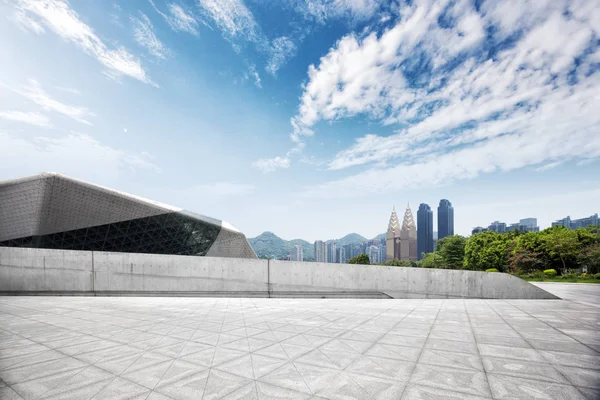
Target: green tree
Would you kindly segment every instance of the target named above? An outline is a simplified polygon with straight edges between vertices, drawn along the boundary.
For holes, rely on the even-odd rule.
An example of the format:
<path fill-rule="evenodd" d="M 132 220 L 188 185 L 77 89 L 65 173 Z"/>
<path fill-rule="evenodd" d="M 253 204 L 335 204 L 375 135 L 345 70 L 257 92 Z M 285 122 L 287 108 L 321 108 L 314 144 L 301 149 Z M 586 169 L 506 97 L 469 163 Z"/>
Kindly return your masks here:
<path fill-rule="evenodd" d="M 370 264 L 370 260 L 368 256 L 368 255 L 363 253 L 357 256 L 350 258 L 348 261 L 349 264 L 363 264 L 368 265 Z"/>
<path fill-rule="evenodd" d="M 442 256 L 436 251 L 437 252 L 429 253 L 425 254 L 423 258 L 419 263 L 419 265 L 423 268 L 444 268 L 445 265 Z"/>
<path fill-rule="evenodd" d="M 561 273 L 565 273 L 567 269 L 567 262 L 576 257 L 577 251 L 580 247 L 578 239 L 577 232 L 563 227 L 556 227 L 548 230 L 548 231 L 544 238 L 546 250 L 550 256 L 558 258 L 560 260 L 562 268 Z"/>
<path fill-rule="evenodd" d="M 502 272 L 507 268 L 508 262 L 508 254 L 507 250 L 509 242 L 509 236 L 496 233 L 492 231 L 485 231 L 471 236 L 467 241 L 465 248 L 465 253 L 463 267 L 470 270 L 485 270 L 491 268 L 495 268 Z"/>
<path fill-rule="evenodd" d="M 577 259 L 580 265 L 586 267 L 589 274 L 594 273 L 598 273 L 600 270 L 600 243 L 595 243 L 585 247 L 578 252 Z"/>
<path fill-rule="evenodd" d="M 466 238 L 459 235 L 452 236 L 446 237 L 438 241 L 437 251 L 442 258 L 444 263 L 447 268 L 458 268 L 462 267 L 465 253 Z"/>

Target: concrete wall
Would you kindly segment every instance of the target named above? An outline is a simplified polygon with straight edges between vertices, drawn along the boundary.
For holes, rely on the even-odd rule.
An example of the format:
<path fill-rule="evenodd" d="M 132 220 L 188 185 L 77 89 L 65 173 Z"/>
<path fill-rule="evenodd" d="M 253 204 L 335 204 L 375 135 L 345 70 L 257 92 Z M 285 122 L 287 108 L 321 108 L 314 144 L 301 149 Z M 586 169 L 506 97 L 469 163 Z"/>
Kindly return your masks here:
<path fill-rule="evenodd" d="M 25 294 L 48 293 L 119 295 L 137 294 L 234 296 L 287 297 L 456 298 L 487 298 L 540 299 L 556 297 L 535 286 L 510 275 L 484 272 L 338 264 L 204 257 L 35 249 L 0 247 L 0 293 Z"/>

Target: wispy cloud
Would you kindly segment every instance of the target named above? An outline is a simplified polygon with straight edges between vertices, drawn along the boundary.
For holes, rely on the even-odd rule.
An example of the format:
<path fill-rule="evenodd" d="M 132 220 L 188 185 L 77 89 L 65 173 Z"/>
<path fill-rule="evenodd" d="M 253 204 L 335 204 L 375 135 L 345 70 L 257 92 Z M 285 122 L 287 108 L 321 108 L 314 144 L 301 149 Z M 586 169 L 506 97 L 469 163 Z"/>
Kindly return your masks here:
<path fill-rule="evenodd" d="M 168 14 L 163 12 L 158 9 L 152 0 L 149 0 L 156 12 L 160 14 L 171 28 L 175 31 L 186 32 L 195 36 L 199 35 L 198 28 L 198 22 L 191 13 L 188 12 L 179 5 L 174 3 L 168 3 Z"/>
<path fill-rule="evenodd" d="M 254 64 L 250 64 L 248 68 L 248 72 L 244 75 L 244 79 L 252 79 L 254 82 L 255 86 L 259 87 L 257 88 L 262 88 L 261 78 L 260 77 L 258 73 Z"/>
<path fill-rule="evenodd" d="M 167 49 L 157 37 L 153 30 L 153 26 L 149 18 L 145 14 L 141 13 L 141 17 L 139 18 L 131 16 L 130 19 L 134 27 L 134 37 L 137 43 L 148 50 L 150 54 L 154 55 L 156 57 L 162 59 L 166 58 Z"/>
<path fill-rule="evenodd" d="M 283 168 L 288 168 L 290 164 L 290 161 L 288 157 L 278 157 L 280 156 L 272 158 L 266 159 L 260 159 L 256 161 L 252 164 L 255 168 L 257 168 L 263 172 L 271 172 Z"/>
<path fill-rule="evenodd" d="M 272 41 L 271 46 L 270 56 L 269 60 L 265 69 L 271 74 L 275 76 L 278 70 L 286 63 L 288 59 L 294 56 L 297 50 L 295 43 L 291 39 L 287 37 L 283 36 L 276 39 Z"/>
<path fill-rule="evenodd" d="M 53 98 L 43 89 L 38 81 L 34 79 L 29 79 L 28 84 L 20 88 L 15 88 L 2 85 L 38 105 L 44 110 L 51 111 L 61 114 L 81 123 L 88 125 L 92 125 L 92 123 L 85 118 L 95 115 L 85 107 L 75 106 L 63 103 Z"/>
<path fill-rule="evenodd" d="M 93 56 L 114 74 L 120 74 L 129 76 L 143 82 L 156 86 L 148 76 L 140 63 L 139 59 L 135 57 L 124 48 L 111 49 L 98 38 L 91 27 L 81 21 L 77 13 L 71 9 L 67 2 L 59 0 L 19 0 L 16 4 L 16 15 L 15 20 L 24 28 L 39 34 L 44 33 L 46 28 L 65 39 L 72 42 L 89 54 Z"/>
<path fill-rule="evenodd" d="M 324 23 L 329 19 L 343 17 L 352 20 L 363 20 L 371 17 L 381 8 L 381 2 L 376 0 L 302 0 L 298 2 L 296 9 L 308 16 L 314 18 L 319 22 Z"/>
<path fill-rule="evenodd" d="M 0 118 L 7 120 L 25 123 L 41 127 L 51 127 L 52 125 L 49 119 L 45 116 L 41 114 L 35 112 L 31 112 L 13 111 L 8 110 L 6 111 L 0 111 Z"/>
<path fill-rule="evenodd" d="M 198 4 L 202 11 L 204 16 L 210 19 L 221 31 L 226 39 L 232 40 L 239 38 L 252 42 L 263 42 L 264 38 L 259 26 L 256 22 L 253 14 L 245 4 L 243 0 L 198 0 Z"/>
<path fill-rule="evenodd" d="M 76 176 L 83 176 L 90 180 L 103 181 L 118 179 L 123 173 L 141 170 L 146 170 L 156 173 L 160 172 L 160 168 L 153 163 L 150 155 L 146 153 L 134 153 L 115 148 L 102 143 L 88 135 L 74 133 L 59 137 L 52 137 L 40 136 L 31 140 L 12 135 L 6 132 L 0 131 L 0 157 L 3 161 L 0 165 L 0 173 L 7 174 L 13 165 L 22 165 L 23 159 L 32 160 L 31 165 L 35 166 L 31 172 L 43 170 L 54 171 Z"/>
<path fill-rule="evenodd" d="M 254 185 L 236 183 L 234 182 L 216 182 L 214 183 L 197 185 L 191 188 L 191 191 L 198 192 L 216 198 L 246 196 L 253 193 L 255 189 Z"/>
<path fill-rule="evenodd" d="M 371 164 L 371 169 L 345 179 L 329 182 L 310 191 L 315 195 L 338 195 L 342 193 L 379 192 L 426 184 L 436 184 L 475 177 L 482 174 L 574 159 L 600 157 L 600 116 L 595 109 L 599 101 L 599 76 L 593 60 L 599 53 L 597 38 L 600 28 L 593 18 L 600 11 L 596 2 L 583 0 L 575 4 L 564 1 L 547 2 L 526 2 L 527 6 L 505 9 L 504 2 L 485 3 L 479 12 L 470 0 L 433 2 L 422 0 L 400 10 L 401 20 L 393 27 L 380 34 L 373 32 L 360 37 L 353 34 L 343 37 L 317 65 L 310 67 L 297 115 L 292 119 L 293 137 L 297 142 L 314 132 L 317 123 L 362 115 L 386 125 L 401 125 L 401 129 L 391 136 L 366 135 L 336 155 L 329 165 L 329 169 L 337 170 Z"/>

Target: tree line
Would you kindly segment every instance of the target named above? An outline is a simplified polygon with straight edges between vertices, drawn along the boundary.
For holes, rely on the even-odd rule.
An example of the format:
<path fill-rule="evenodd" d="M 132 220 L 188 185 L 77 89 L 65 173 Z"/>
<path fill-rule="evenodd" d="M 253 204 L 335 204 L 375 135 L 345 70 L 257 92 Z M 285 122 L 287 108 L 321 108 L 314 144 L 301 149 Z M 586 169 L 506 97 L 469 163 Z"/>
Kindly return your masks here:
<path fill-rule="evenodd" d="M 573 270 L 587 269 L 588 274 L 600 273 L 600 226 L 591 226 L 573 230 L 562 227 L 552 227 L 539 232 L 524 232 L 516 231 L 501 233 L 486 231 L 467 237 L 455 235 L 438 240 L 436 250 L 431 253 L 423 254 L 423 259 L 417 262 L 394 260 L 383 263 L 383 265 L 474 270 L 484 271 L 490 269 L 516 274 L 529 274 L 554 268 L 561 275 Z M 368 264 L 368 257 L 362 255 L 361 259 L 351 260 L 350 263 Z"/>

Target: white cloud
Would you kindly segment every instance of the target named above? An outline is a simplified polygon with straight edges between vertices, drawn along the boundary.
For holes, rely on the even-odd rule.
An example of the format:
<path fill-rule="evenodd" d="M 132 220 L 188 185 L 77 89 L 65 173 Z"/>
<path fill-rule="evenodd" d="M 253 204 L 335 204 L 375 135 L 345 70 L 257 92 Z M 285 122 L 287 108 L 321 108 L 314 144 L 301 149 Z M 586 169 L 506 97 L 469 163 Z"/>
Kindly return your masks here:
<path fill-rule="evenodd" d="M 252 165 L 257 168 L 264 172 L 271 172 L 281 168 L 285 169 L 289 167 L 290 163 L 289 158 L 277 156 L 278 157 L 267 159 L 262 159 L 255 161 Z"/>
<path fill-rule="evenodd" d="M 152 0 L 149 0 L 154 9 L 162 16 L 170 27 L 175 31 L 186 32 L 195 36 L 199 35 L 198 28 L 198 23 L 194 17 L 180 6 L 174 3 L 168 3 L 169 15 L 160 11 L 156 6 Z"/>
<path fill-rule="evenodd" d="M 166 57 L 167 50 L 160 40 L 158 39 L 153 30 L 153 26 L 149 18 L 145 14 L 141 13 L 141 18 L 130 17 L 131 21 L 134 26 L 134 37 L 137 43 L 148 50 L 149 53 L 160 59 L 165 59 Z"/>
<path fill-rule="evenodd" d="M 39 82 L 34 79 L 29 79 L 28 84 L 21 89 L 9 88 L 10 89 L 41 107 L 45 110 L 52 111 L 61 114 L 81 123 L 88 125 L 93 125 L 86 118 L 94 115 L 87 108 L 65 104 L 51 97 L 47 92 L 43 90 Z"/>
<path fill-rule="evenodd" d="M 307 0 L 299 3 L 297 8 L 307 16 L 311 16 L 323 24 L 327 19 L 344 17 L 356 20 L 363 20 L 371 17 L 380 9 L 381 3 L 376 0 Z"/>
<path fill-rule="evenodd" d="M 124 173 L 140 170 L 148 170 L 156 173 L 161 171 L 151 160 L 151 156 L 146 153 L 132 153 L 105 145 L 88 135 L 74 133 L 59 137 L 37 137 L 31 140 L 12 135 L 6 132 L 0 131 L 0 157 L 3 161 L 0 165 L 0 173 L 4 176 L 11 176 L 27 174 L 44 171 L 58 172 L 74 176 L 84 176 L 91 181 L 104 181 L 116 179 Z"/>
<path fill-rule="evenodd" d="M 557 1 L 525 7 L 529 15 L 505 17 L 498 41 L 508 34 L 519 38 L 514 46 L 499 50 L 492 59 L 486 59 L 488 48 L 483 46 L 484 27 L 494 23 L 498 13 L 478 14 L 467 0 L 451 3 L 443 17 L 455 21 L 450 27 L 438 24 L 448 2 L 421 1 L 401 11 L 402 18 L 397 25 L 381 34 L 372 33 L 362 37 L 351 35 L 343 37 L 317 65 L 309 67 L 309 79 L 304 88 L 298 114 L 292 119 L 293 141 L 314 133 L 314 125 L 323 120 L 332 120 L 362 115 L 385 124 L 403 126 L 397 133 L 386 137 L 370 134 L 358 139 L 352 146 L 338 153 L 328 165 L 334 170 L 374 163 L 371 169 L 348 178 L 327 183 L 310 191 L 314 195 L 334 195 L 395 190 L 421 185 L 439 184 L 500 170 L 508 170 L 531 166 L 546 166 L 573 160 L 600 157 L 600 114 L 595 110 L 600 101 L 600 77 L 591 66 L 594 50 L 599 46 L 593 40 L 600 26 L 600 6 L 590 7 L 592 0 L 575 5 Z M 575 7 L 582 7 L 587 13 L 575 11 Z M 522 12 L 517 6 L 511 13 Z M 425 58 L 428 64 L 419 64 Z"/>
<path fill-rule="evenodd" d="M 113 73 L 126 75 L 146 83 L 156 86 L 148 76 L 137 58 L 132 55 L 125 48 L 110 49 L 97 37 L 92 28 L 80 20 L 78 14 L 70 8 L 69 4 L 60 0 L 19 0 L 16 4 L 16 15 L 15 19 L 23 28 L 28 29 L 40 34 L 45 32 L 44 27 L 52 31 L 66 40 L 74 43 L 87 53 L 93 56 Z"/>
<path fill-rule="evenodd" d="M 276 39 L 272 41 L 271 46 L 270 54 L 270 58 L 265 69 L 274 76 L 275 76 L 277 72 L 287 61 L 287 60 L 295 55 L 297 50 L 296 46 L 290 38 L 284 36 Z"/>
<path fill-rule="evenodd" d="M 256 69 L 255 65 L 251 64 L 248 68 L 248 72 L 244 74 L 244 79 L 251 79 L 255 82 L 254 83 L 258 88 L 262 88 L 261 79 Z"/>
<path fill-rule="evenodd" d="M 52 125 L 49 119 L 45 116 L 41 114 L 33 112 L 11 111 L 0 111 L 0 118 L 7 120 L 21 122 L 41 127 L 51 127 Z"/>
<path fill-rule="evenodd" d="M 258 25 L 255 20 L 254 16 L 244 3 L 243 0 L 198 0 L 198 4 L 206 17 L 213 21 L 227 39 L 242 38 L 248 41 L 254 42 L 263 41 L 264 39 Z"/>

